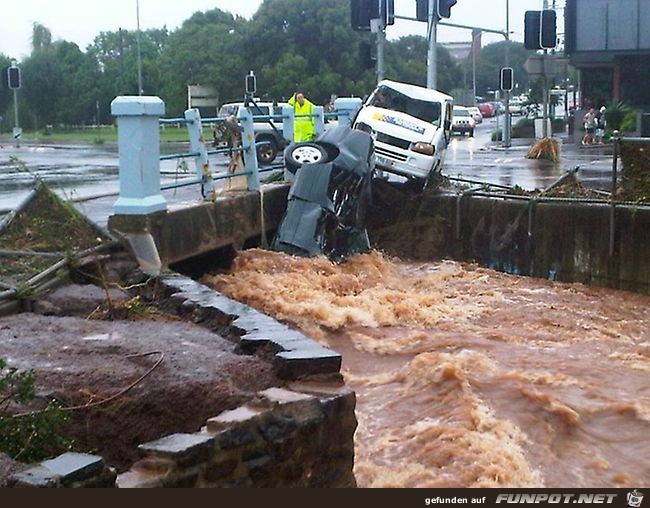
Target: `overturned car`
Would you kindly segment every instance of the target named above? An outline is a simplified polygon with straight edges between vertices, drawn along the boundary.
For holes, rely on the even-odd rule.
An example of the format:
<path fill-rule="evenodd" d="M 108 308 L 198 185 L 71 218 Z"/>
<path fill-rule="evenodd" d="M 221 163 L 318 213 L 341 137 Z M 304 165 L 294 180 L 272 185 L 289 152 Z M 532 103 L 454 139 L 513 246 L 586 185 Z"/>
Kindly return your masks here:
<path fill-rule="evenodd" d="M 339 126 L 329 130 L 314 142 L 291 144 L 285 151 L 285 162 L 288 170 L 295 173 L 295 179 L 289 194 L 288 206 L 273 244 L 274 249 L 292 254 L 312 256 L 323 254 L 333 260 L 339 260 L 351 254 L 368 251 L 370 247 L 365 224 L 365 214 L 371 198 L 371 183 L 375 169 L 375 160 L 373 139 L 368 133 L 345 126 Z"/>

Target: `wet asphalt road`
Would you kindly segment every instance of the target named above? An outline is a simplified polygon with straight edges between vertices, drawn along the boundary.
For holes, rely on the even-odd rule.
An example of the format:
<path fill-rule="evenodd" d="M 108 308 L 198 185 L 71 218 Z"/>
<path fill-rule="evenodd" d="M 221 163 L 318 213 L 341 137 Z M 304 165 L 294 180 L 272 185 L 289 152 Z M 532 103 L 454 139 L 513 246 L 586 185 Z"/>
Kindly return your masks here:
<path fill-rule="evenodd" d="M 518 185 L 527 189 L 542 188 L 551 183 L 565 171 L 580 165 L 579 177 L 587 186 L 607 190 L 610 186 L 612 158 L 601 148 L 579 149 L 572 145 L 563 145 L 563 161 L 559 164 L 553 164 L 546 161 L 532 161 L 525 158 L 531 141 L 525 140 L 526 146 L 515 146 L 507 150 L 494 146 L 490 139 L 491 133 L 496 127 L 496 119 L 486 119 L 483 124 L 477 126 L 474 139 L 464 136 L 454 136 L 449 147 L 443 172 L 448 176 L 471 179 L 511 186 Z M 0 211 L 13 208 L 24 198 L 32 187 L 35 178 L 41 178 L 68 198 L 81 198 L 117 192 L 119 188 L 118 177 L 118 155 L 116 146 L 36 145 L 24 145 L 19 149 L 5 143 L 0 149 Z M 174 161 L 161 162 L 164 183 L 178 179 L 193 178 L 194 170 L 189 159 L 186 167 Z M 226 158 L 218 157 L 212 160 L 214 172 L 225 171 Z M 188 148 L 170 145 L 163 147 L 163 152 L 182 152 Z M 194 193 L 200 198 L 197 187 L 193 191 L 178 193 L 186 197 Z"/>

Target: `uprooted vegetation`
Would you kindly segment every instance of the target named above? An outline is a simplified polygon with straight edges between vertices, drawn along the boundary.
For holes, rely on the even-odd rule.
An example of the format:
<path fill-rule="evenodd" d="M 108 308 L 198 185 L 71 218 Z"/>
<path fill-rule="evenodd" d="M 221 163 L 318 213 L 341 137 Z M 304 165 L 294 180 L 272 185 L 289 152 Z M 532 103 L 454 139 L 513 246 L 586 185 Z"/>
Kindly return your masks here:
<path fill-rule="evenodd" d="M 58 262 L 67 258 L 72 259 L 76 254 L 99 245 L 106 240 L 74 207 L 72 203 L 62 200 L 44 184 L 40 184 L 24 207 L 16 214 L 5 219 L 4 226 L 0 230 L 1 259 L 0 268 L 0 280 L 11 286 L 19 285 Z"/>

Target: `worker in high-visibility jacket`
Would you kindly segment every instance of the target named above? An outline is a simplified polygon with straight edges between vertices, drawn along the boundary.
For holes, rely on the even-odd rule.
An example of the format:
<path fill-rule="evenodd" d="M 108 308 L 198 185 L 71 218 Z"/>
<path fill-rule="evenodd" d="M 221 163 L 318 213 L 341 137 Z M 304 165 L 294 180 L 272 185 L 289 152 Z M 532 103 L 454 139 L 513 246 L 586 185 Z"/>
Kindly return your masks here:
<path fill-rule="evenodd" d="M 297 90 L 288 102 L 294 109 L 296 117 L 294 123 L 294 141 L 297 142 L 312 141 L 315 137 L 315 117 L 306 117 L 302 115 L 313 115 L 315 105 L 305 98 L 303 93 Z"/>

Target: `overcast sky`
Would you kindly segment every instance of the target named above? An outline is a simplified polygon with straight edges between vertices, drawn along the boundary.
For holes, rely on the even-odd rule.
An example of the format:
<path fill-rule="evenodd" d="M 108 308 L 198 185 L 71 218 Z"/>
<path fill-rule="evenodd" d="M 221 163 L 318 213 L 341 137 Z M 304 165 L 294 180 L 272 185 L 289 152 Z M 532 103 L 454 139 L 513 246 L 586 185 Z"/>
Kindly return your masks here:
<path fill-rule="evenodd" d="M 32 25 L 35 21 L 43 24 L 51 30 L 54 39 L 63 39 L 77 43 L 83 51 L 100 31 L 115 31 L 119 28 L 136 29 L 136 0 L 18 0 L 5 7 L 0 18 L 0 53 L 19 59 L 29 54 Z M 263 0 L 139 0 L 141 25 L 143 29 L 166 27 L 171 30 L 177 27 L 195 12 L 217 8 L 250 18 Z M 506 25 L 506 0 L 458 0 L 458 4 L 453 8 L 451 22 L 467 25 L 504 30 Z M 510 21 L 514 40 L 523 41 L 523 20 L 525 11 L 541 9 L 544 0 L 510 0 Z M 399 20 L 396 25 L 388 29 L 388 38 L 393 39 L 410 34 L 426 35 L 426 24 Z M 440 27 L 439 41 L 463 41 L 471 38 L 467 31 Z M 415 16 L 415 0 L 395 0 L 397 15 Z M 564 6 L 564 0 L 558 0 L 558 6 Z M 311 0 L 315 3 L 329 0 Z"/>

